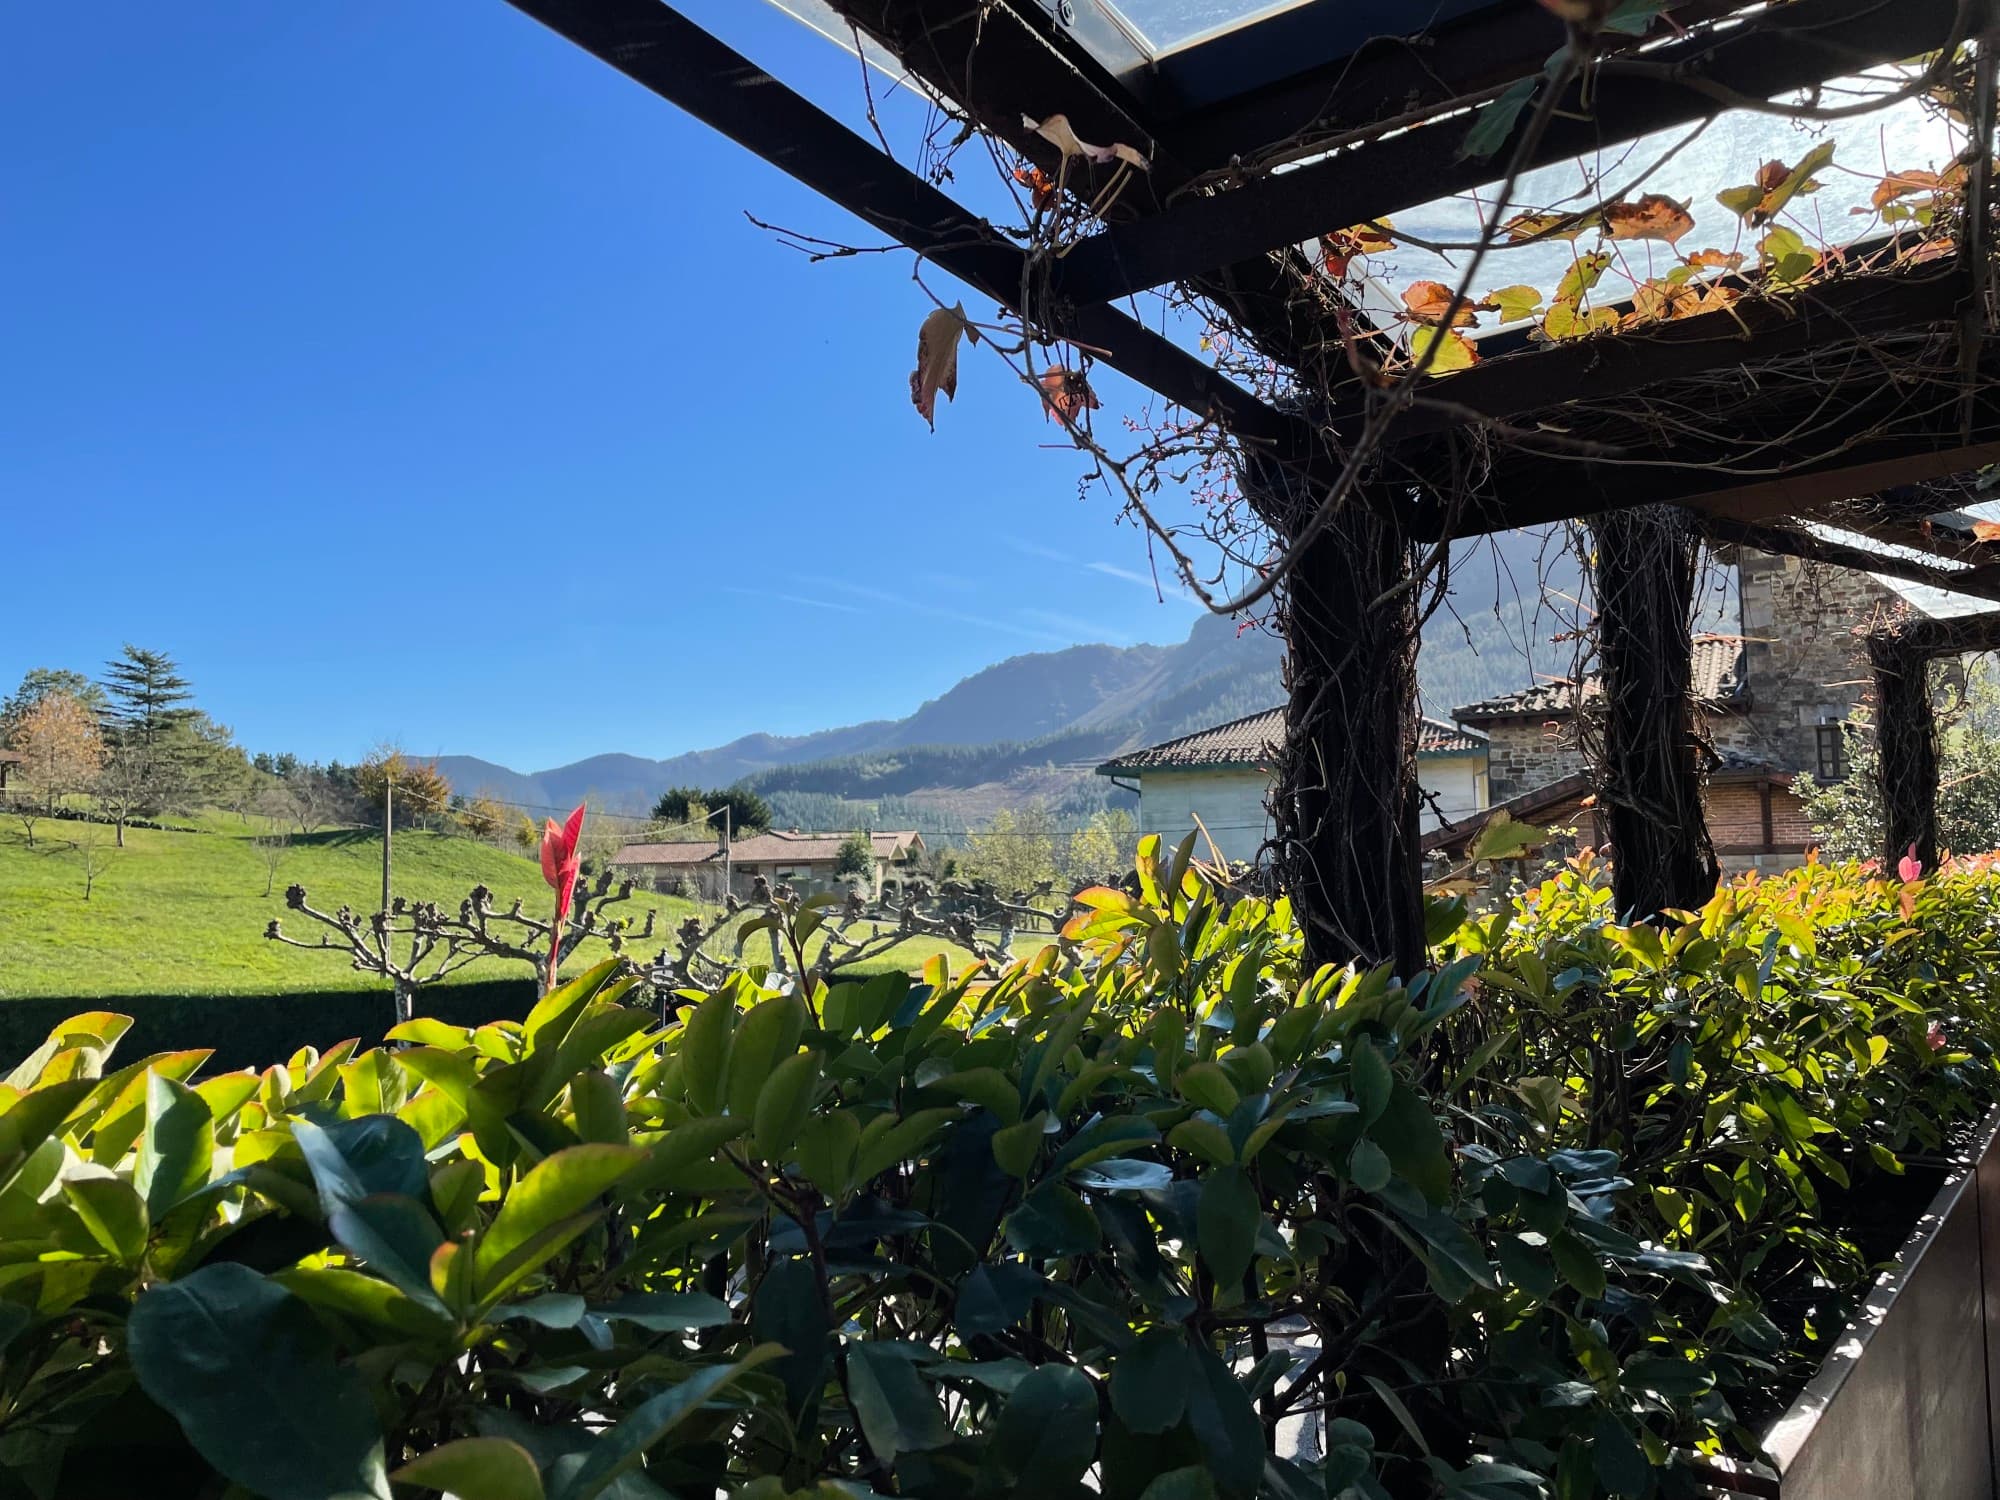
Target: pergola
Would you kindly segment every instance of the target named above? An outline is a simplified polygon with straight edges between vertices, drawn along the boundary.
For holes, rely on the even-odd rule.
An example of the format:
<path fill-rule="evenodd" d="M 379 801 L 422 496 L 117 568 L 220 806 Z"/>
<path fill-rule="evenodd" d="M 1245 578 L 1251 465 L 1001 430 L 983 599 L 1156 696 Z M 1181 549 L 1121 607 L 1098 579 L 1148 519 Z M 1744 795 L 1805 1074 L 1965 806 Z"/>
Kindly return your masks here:
<path fill-rule="evenodd" d="M 1077 349 L 1160 394 L 1236 453 L 1245 497 L 1270 536 L 1290 669 L 1275 856 L 1317 959 L 1422 963 L 1423 925 L 1415 768 L 1418 581 L 1445 541 L 1542 523 L 1587 519 L 1594 537 L 1598 646 L 1605 683 L 1601 783 L 1621 907 L 1642 914 L 1705 900 L 1715 881 L 1687 696 L 1690 602 L 1700 539 L 1856 567 L 2000 602 L 2000 557 L 1962 510 L 1978 470 L 2000 461 L 2000 350 L 1993 349 L 1992 162 L 1995 0 L 1289 0 L 782 0 L 890 56 L 962 123 L 1091 212 L 1059 247 L 993 225 L 658 0 L 511 0 L 520 9 L 795 177 L 1018 318 L 1029 346 Z M 1463 285 L 1394 366 L 1380 308 L 1365 305 L 1311 248 L 1324 236 L 1742 107 L 1821 120 L 1846 111 L 1838 80 L 1915 58 L 1903 94 L 1943 99 L 1972 140 L 1920 237 L 1903 230 L 1814 253 L 1808 275 L 1776 259 L 1719 267 L 1700 306 L 1654 317 L 1635 301 L 1614 305 L 1588 337 L 1513 326 L 1479 339 L 1471 366 L 1431 380 L 1425 371 L 1474 295 Z M 1931 710 L 1907 670 L 1922 641 L 1879 650 L 1891 845 L 1936 858 Z M 1201 301 L 1286 378 L 1260 394 L 1220 361 L 1134 316 L 1132 295 L 1164 286 Z M 1049 117 L 1063 116 L 1077 141 L 1126 145 L 1125 159 L 1068 150 Z M 1603 202 L 1529 238 L 1606 222 Z M 1498 208 L 1471 261 L 1497 240 Z"/>

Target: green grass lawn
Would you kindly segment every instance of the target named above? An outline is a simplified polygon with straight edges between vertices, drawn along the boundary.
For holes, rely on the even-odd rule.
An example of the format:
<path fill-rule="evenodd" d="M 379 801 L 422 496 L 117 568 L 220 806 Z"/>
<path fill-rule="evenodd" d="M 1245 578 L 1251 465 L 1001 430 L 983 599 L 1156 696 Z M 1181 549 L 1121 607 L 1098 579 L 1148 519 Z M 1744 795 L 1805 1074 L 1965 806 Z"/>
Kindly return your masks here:
<path fill-rule="evenodd" d="M 265 864 L 252 840 L 258 829 L 226 814 L 183 820 L 211 830 L 197 834 L 128 829 L 126 849 L 108 852 L 88 902 L 73 823 L 44 820 L 31 849 L 17 825 L 0 829 L 0 999 L 47 996 L 87 999 L 122 995 L 255 993 L 382 987 L 379 977 L 357 972 L 337 953 L 304 952 L 269 942 L 262 936 L 271 917 L 283 918 L 288 935 L 314 941 L 322 929 L 284 907 L 284 887 L 303 883 L 315 907 L 329 911 L 345 903 L 367 913 L 379 906 L 381 847 L 378 834 L 335 829 L 293 840 L 267 899 Z M 392 886 L 397 894 L 454 907 L 476 883 L 488 885 L 502 911 L 518 896 L 531 912 L 541 913 L 550 898 L 535 861 L 475 840 L 419 831 L 396 832 Z M 694 907 L 682 900 L 637 891 L 630 902 L 609 911 L 641 922 L 647 909 L 657 910 L 656 948 Z M 915 969 L 933 952 L 949 951 L 957 967 L 964 952 L 937 942 L 915 939 L 869 967 Z M 522 964 L 482 959 L 459 972 L 467 981 L 525 975 Z M 755 961 L 769 952 L 759 939 L 746 956 Z M 582 952 L 587 959 L 606 950 L 593 943 Z"/>

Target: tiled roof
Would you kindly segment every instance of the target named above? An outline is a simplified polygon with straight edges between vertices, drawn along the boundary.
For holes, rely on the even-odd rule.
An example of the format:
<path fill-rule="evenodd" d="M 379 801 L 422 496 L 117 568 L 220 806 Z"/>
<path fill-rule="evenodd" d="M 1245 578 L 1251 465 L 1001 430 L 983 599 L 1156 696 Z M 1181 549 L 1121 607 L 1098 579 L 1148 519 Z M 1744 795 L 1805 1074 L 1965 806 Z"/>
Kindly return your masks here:
<path fill-rule="evenodd" d="M 1486 735 L 1446 721 L 1426 717 L 1419 719 L 1419 754 L 1464 754 L 1477 753 L 1487 748 L 1488 742 Z"/>
<path fill-rule="evenodd" d="M 1739 636 L 1704 635 L 1694 638 L 1691 655 L 1691 688 L 1696 701 L 1719 706 L 1728 705 L 1745 697 L 1742 663 L 1743 643 Z M 1569 680 L 1538 684 L 1523 691 L 1473 703 L 1454 710 L 1454 718 L 1471 721 L 1522 718 L 1556 718 L 1568 716 L 1578 699 L 1578 684 Z M 1589 703 L 1602 695 L 1601 679 L 1593 674 L 1581 683 L 1581 698 Z"/>
<path fill-rule="evenodd" d="M 1284 708 L 1277 707 L 1167 742 L 1137 750 L 1097 767 L 1100 775 L 1125 774 L 1153 769 L 1231 768 L 1262 768 L 1272 759 L 1284 735 Z M 1419 752 L 1426 754 L 1476 753 L 1486 746 L 1485 736 L 1443 721 L 1425 718 L 1420 721 Z"/>
<path fill-rule="evenodd" d="M 833 860 L 851 833 L 805 834 L 793 832 L 767 832 L 733 840 L 731 854 L 736 863 L 773 862 L 820 862 Z M 633 865 L 694 865 L 722 861 L 718 840 L 710 840 L 639 843 L 623 846 L 612 863 Z M 919 835 L 914 831 L 869 834 L 877 857 L 894 861 L 923 846 Z"/>

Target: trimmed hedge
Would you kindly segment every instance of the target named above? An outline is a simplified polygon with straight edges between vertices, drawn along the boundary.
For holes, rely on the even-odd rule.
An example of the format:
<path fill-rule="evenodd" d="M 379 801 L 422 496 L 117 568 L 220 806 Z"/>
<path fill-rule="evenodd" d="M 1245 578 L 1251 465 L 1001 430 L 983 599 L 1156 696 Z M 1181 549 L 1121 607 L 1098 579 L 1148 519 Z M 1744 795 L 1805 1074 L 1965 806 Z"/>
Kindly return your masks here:
<path fill-rule="evenodd" d="M 308 1045 L 323 1050 L 342 1040 L 359 1037 L 364 1048 L 377 1045 L 393 1021 L 391 993 L 386 989 L 208 996 L 154 995 L 78 998 L 42 997 L 0 1001 L 0 1074 L 33 1052 L 62 1020 L 85 1011 L 109 1011 L 132 1016 L 133 1024 L 122 1040 L 122 1052 L 129 1057 L 209 1047 L 215 1054 L 203 1070 L 205 1076 L 246 1067 L 265 1067 Z M 523 1018 L 535 1002 L 537 988 L 531 980 L 520 978 L 439 986 L 419 993 L 421 1012 L 455 1025 L 473 1027 L 496 1019 Z"/>

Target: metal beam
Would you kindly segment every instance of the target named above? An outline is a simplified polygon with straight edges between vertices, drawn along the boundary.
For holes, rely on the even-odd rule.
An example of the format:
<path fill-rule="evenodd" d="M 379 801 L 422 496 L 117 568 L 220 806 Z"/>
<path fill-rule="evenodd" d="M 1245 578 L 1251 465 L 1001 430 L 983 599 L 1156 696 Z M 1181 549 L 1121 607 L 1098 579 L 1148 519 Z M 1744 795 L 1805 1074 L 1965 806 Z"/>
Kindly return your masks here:
<path fill-rule="evenodd" d="M 712 127 L 1002 305 L 1020 312 L 1027 257 L 996 230 L 659 0 L 510 0 L 518 9 Z M 1297 462 L 1317 445 L 1312 429 L 1259 400 L 1180 347 L 1114 308 L 1095 306 L 1063 311 L 1036 308 L 1037 326 L 1093 347 L 1107 363 L 1193 413 L 1220 416 L 1234 432 Z"/>
<path fill-rule="evenodd" d="M 1838 543 L 1795 528 L 1742 521 L 1709 513 L 1700 517 L 1699 528 L 1713 541 L 1898 578 L 1957 594 L 2000 601 L 2000 564 L 1954 571 Z"/>
<path fill-rule="evenodd" d="M 1749 297 L 1723 310 L 1591 338 L 1550 344 L 1531 344 L 1526 329 L 1506 331 L 1479 339 L 1480 363 L 1460 373 L 1430 382 L 1426 391 L 1437 403 L 1407 408 L 1390 431 L 1396 441 L 1454 429 L 1478 418 L 1502 420 L 1579 401 L 1599 401 L 1665 382 L 1751 364 L 1763 364 L 1836 343 L 1915 330 L 1954 320 L 1967 295 L 1966 278 L 1949 261 L 1896 273 L 1848 276 L 1793 293 Z M 1329 423 L 1343 441 L 1352 441 L 1366 419 L 1367 407 L 1352 397 L 1334 407 Z"/>
<path fill-rule="evenodd" d="M 1369 142 L 1226 192 L 1184 197 L 1156 215 L 1110 227 L 1074 248 L 1061 264 L 1057 287 L 1077 303 L 1108 301 L 1300 242 L 1363 220 L 1376 219 L 1483 185 L 1496 174 L 1496 159 L 1466 160 L 1459 151 L 1477 115 L 1460 115 Z M 1672 73 L 1626 77 L 1595 84 L 1588 107 L 1580 94 L 1565 101 L 1529 165 L 1546 165 L 1722 113 L 1723 103 L 1683 81 L 1696 78 L 1745 96 L 1768 98 L 1943 46 L 1959 34 L 1960 0 L 1795 0 L 1750 22 L 1647 53 L 1646 61 Z"/>

